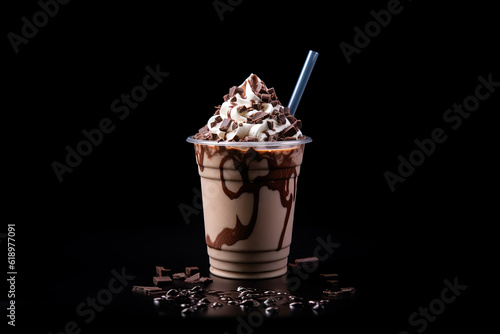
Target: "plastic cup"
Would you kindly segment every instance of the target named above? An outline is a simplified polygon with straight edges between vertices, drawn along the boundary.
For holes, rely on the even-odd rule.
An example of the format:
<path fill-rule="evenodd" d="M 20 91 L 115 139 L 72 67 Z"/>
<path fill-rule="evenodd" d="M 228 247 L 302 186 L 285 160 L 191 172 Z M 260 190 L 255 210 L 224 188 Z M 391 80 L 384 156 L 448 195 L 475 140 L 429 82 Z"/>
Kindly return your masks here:
<path fill-rule="evenodd" d="M 190 136 L 187 141 L 194 144 L 199 173 L 201 180 L 205 235 L 210 264 L 210 272 L 215 275 L 227 278 L 242 279 L 259 279 L 277 277 L 286 273 L 292 234 L 294 212 L 297 189 L 297 182 L 305 146 L 311 139 L 271 142 L 218 142 L 194 139 Z"/>

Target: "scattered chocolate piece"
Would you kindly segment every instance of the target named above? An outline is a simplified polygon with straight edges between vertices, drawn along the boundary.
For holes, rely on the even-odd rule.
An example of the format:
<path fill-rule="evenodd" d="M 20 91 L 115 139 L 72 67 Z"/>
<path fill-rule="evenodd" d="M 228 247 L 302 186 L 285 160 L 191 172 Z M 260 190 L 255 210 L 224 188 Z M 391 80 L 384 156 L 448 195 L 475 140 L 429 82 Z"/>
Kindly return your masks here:
<path fill-rule="evenodd" d="M 165 276 L 170 276 L 171 272 L 171 269 L 165 269 L 165 268 L 161 266 L 157 266 L 155 267 L 156 271 L 156 275 L 160 277 Z"/>
<path fill-rule="evenodd" d="M 171 284 L 172 282 L 172 278 L 168 276 L 161 277 L 157 276 L 153 277 L 153 284 L 157 286 Z"/>
<path fill-rule="evenodd" d="M 185 270 L 186 275 L 189 276 L 193 275 L 197 273 L 199 273 L 199 268 L 195 266 L 191 266 L 193 267 L 186 267 Z"/>
<path fill-rule="evenodd" d="M 356 291 L 354 287 L 343 287 L 342 289 L 341 287 L 341 292 L 345 295 L 354 294 Z"/>
<path fill-rule="evenodd" d="M 262 102 L 269 103 L 271 100 L 271 95 L 269 94 L 262 94 L 261 97 Z"/>
<path fill-rule="evenodd" d="M 319 263 L 319 259 L 316 257 L 309 257 L 305 258 L 295 259 L 295 264 L 302 267 L 305 265 L 306 265 L 309 267 L 311 267 L 311 265 L 317 266 Z"/>
<path fill-rule="evenodd" d="M 158 287 L 144 286 L 133 286 L 132 291 L 133 292 L 135 293 L 150 294 L 154 292 L 160 291 L 164 291 L 162 289 Z"/>
<path fill-rule="evenodd" d="M 328 273 L 326 274 L 321 274 L 319 275 L 321 279 L 326 280 L 324 281 L 331 280 L 338 280 L 339 277 L 338 274 L 334 273 Z"/>
<path fill-rule="evenodd" d="M 330 287 L 334 288 L 338 288 L 339 286 L 339 281 L 337 280 L 327 280 L 326 282 Z"/>
<path fill-rule="evenodd" d="M 200 274 L 199 272 L 195 274 L 191 276 L 190 276 L 184 280 L 187 283 L 196 283 L 200 278 Z"/>
<path fill-rule="evenodd" d="M 269 120 L 268 119 L 267 123 L 269 130 L 273 130 L 274 128 L 274 122 L 273 122 Z"/>
<path fill-rule="evenodd" d="M 209 283 L 213 282 L 213 279 L 208 277 L 200 277 L 198 281 L 198 282 L 203 283 Z"/>
<path fill-rule="evenodd" d="M 258 138 L 253 136 L 245 136 L 243 139 L 243 141 L 248 142 L 254 142 L 258 141 Z"/>

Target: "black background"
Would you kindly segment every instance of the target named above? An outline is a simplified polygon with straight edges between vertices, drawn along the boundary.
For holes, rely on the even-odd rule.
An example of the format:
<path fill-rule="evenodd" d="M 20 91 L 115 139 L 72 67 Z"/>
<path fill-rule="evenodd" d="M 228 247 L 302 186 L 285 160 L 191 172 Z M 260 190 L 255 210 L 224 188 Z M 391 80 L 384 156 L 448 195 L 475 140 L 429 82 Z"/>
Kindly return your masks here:
<path fill-rule="evenodd" d="M 196 265 L 207 271 L 202 212 L 183 218 L 178 205 L 194 207 L 199 181 L 193 147 L 184 140 L 203 126 L 229 89 L 254 72 L 276 91 L 283 104 L 287 103 L 309 49 L 319 52 L 319 58 L 296 114 L 303 122 L 302 132 L 315 140 L 307 146 L 299 184 L 291 258 L 311 255 L 319 237 L 326 239 L 328 235 L 341 245 L 322 266 L 341 275 L 343 285 L 356 286 L 361 296 L 332 317 L 306 320 L 304 325 L 348 332 L 383 331 L 390 334 L 412 329 L 407 317 L 440 296 L 446 278 L 468 287 L 424 332 L 429 333 L 453 332 L 466 326 L 482 327 L 492 312 L 487 303 L 492 286 L 486 282 L 493 265 L 493 238 L 498 198 L 495 184 L 499 167 L 495 163 L 498 122 L 493 120 L 498 104 L 499 87 L 455 131 L 442 120 L 446 110 L 475 92 L 479 75 L 500 82 L 497 16 L 491 4 L 452 2 L 439 5 L 430 1 L 401 1 L 402 11 L 348 63 L 339 46 L 342 41 L 353 45 L 354 29 L 374 20 L 369 11 L 386 9 L 388 1 L 244 1 L 219 17 L 211 1 L 133 2 L 104 3 L 75 1 L 60 6 L 58 13 L 15 53 L 7 37 L 3 38 L 6 70 L 3 104 L 6 134 L 4 142 L 5 218 L 1 233 L 6 233 L 6 223 L 16 223 L 17 303 L 16 331 L 28 326 L 38 332 L 60 332 L 69 320 L 80 321 L 74 307 L 106 286 L 112 269 L 125 268 L 137 277 L 133 284 L 148 284 L 154 265 L 177 266 Z M 91 323 L 82 325 L 82 334 L 115 330 L 131 331 L 138 323 L 152 330 L 169 330 L 168 321 L 156 323 L 154 315 L 134 311 L 138 308 L 119 305 L 124 297 L 120 296 Z M 443 128 L 448 138 L 392 193 L 383 175 L 387 171 L 397 173 L 399 155 L 406 157 L 415 149 L 414 139 L 427 139 L 435 128 Z M 81 131 L 96 128 L 103 117 L 111 119 L 115 129 L 59 183 L 51 165 L 55 161 L 64 163 L 67 144 L 73 148 L 84 138 Z M 109 105 L 141 83 L 148 66 L 171 73 L 122 121 Z M 22 17 L 31 18 L 41 7 L 33 0 L 4 11 L 4 37 L 10 32 L 21 34 Z M 291 319 L 255 329 L 258 333 L 296 324 Z M 227 332 L 236 332 L 234 319 L 227 319 Z M 3 290 L 2 303 L 8 301 Z"/>

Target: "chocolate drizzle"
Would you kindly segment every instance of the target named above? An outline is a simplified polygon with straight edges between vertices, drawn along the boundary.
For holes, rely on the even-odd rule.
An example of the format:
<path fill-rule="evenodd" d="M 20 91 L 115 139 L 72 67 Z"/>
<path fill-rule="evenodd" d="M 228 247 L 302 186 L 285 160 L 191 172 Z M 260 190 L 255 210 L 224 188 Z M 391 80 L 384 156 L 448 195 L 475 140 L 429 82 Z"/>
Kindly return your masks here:
<path fill-rule="evenodd" d="M 233 228 L 226 227 L 212 241 L 207 233 L 206 242 L 208 246 L 220 250 L 223 244 L 230 246 L 240 240 L 244 240 L 250 237 L 254 229 L 257 220 L 259 208 L 259 195 L 261 187 L 266 187 L 271 190 L 279 192 L 281 205 L 286 209 L 285 219 L 276 250 L 281 250 L 292 208 L 294 203 L 297 186 L 296 181 L 298 174 L 297 163 L 293 161 L 294 152 L 298 152 L 302 156 L 303 145 L 292 149 L 258 151 L 251 147 L 246 150 L 234 148 L 208 146 L 195 144 L 195 148 L 200 170 L 203 171 L 203 162 L 205 153 L 209 158 L 216 153 L 224 154 L 219 165 L 221 185 L 225 195 L 232 200 L 239 198 L 244 193 L 249 193 L 253 195 L 253 206 L 251 216 L 247 224 L 243 224 L 238 216 L 235 217 L 235 224 Z M 233 192 L 226 186 L 223 167 L 227 161 L 232 161 L 235 169 L 239 172 L 243 183 L 237 191 Z M 268 162 L 269 174 L 257 176 L 252 181 L 249 176 L 250 164 L 254 161 L 258 163 L 264 160 Z"/>

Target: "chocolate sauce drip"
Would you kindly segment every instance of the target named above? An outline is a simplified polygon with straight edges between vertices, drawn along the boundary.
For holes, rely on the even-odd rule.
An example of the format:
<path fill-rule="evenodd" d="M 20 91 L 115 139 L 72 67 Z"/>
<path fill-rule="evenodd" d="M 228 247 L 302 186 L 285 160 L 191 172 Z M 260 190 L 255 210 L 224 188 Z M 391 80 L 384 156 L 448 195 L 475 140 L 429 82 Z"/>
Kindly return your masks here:
<path fill-rule="evenodd" d="M 195 145 L 197 158 L 200 165 L 200 171 L 204 171 L 202 165 L 204 153 L 209 157 L 218 152 L 226 151 L 226 156 L 221 160 L 219 165 L 220 173 L 221 185 L 224 192 L 231 200 L 239 198 L 244 193 L 251 193 L 254 198 L 252 211 L 253 212 L 247 225 L 242 224 L 238 216 L 235 217 L 236 223 L 234 228 L 224 228 L 213 241 L 206 234 L 206 242 L 208 246 L 220 250 L 223 244 L 230 246 L 234 244 L 238 241 L 247 239 L 252 233 L 257 220 L 259 205 L 259 192 L 262 187 L 267 187 L 268 189 L 278 191 L 280 195 L 281 205 L 286 208 L 286 212 L 282 230 L 276 250 L 281 250 L 296 192 L 296 178 L 298 174 L 292 158 L 292 152 L 299 150 L 303 150 L 303 146 L 292 150 L 263 151 L 257 152 L 253 147 L 245 151 L 234 148 L 227 148 L 223 147 L 215 148 L 210 152 L 201 145 Z M 223 166 L 228 160 L 232 160 L 235 168 L 240 174 L 244 184 L 235 192 L 230 190 L 225 183 Z M 269 173 L 262 176 L 258 176 L 251 182 L 249 177 L 250 165 L 253 161 L 259 162 L 266 159 L 268 163 Z M 293 181 L 294 183 L 292 188 L 289 183 Z"/>

